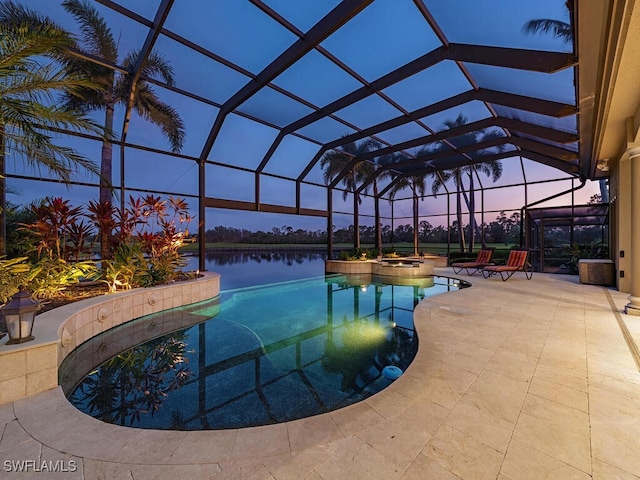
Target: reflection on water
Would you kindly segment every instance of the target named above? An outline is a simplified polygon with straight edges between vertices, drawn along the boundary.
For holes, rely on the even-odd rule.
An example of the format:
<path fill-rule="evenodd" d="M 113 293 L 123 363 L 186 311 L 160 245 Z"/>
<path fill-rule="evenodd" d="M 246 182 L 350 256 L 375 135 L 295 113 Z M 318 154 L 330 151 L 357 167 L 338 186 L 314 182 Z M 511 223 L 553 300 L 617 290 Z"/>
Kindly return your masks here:
<path fill-rule="evenodd" d="M 384 366 L 393 365 L 405 370 L 414 358 L 418 346 L 411 313 L 418 302 L 431 295 L 457 289 L 449 279 L 439 278 L 417 279 L 413 285 L 391 284 L 383 277 L 332 275 L 324 277 L 234 290 L 222 295 L 219 303 L 210 301 L 145 317 L 124 326 L 122 336 L 127 338 L 153 325 L 170 325 L 174 315 L 181 325 L 196 324 L 162 336 L 117 355 L 96 368 L 86 368 L 87 375 L 62 385 L 71 402 L 83 411 L 104 421 L 144 428 L 196 430 L 234 428 L 283 422 L 329 411 L 361 400 L 381 390 L 392 382 L 381 375 Z M 60 371 L 72 371 L 75 365 L 66 361 Z M 110 341 L 99 337 L 95 341 L 107 346 Z M 81 346 L 75 358 L 84 358 Z M 195 324 L 199 319 L 213 317 L 208 320 Z"/>
<path fill-rule="evenodd" d="M 240 251 L 233 249 L 226 251 L 210 251 L 206 253 L 205 262 L 206 270 L 221 273 L 221 289 L 227 290 L 282 281 L 294 280 L 323 275 L 326 252 L 295 250 L 276 250 L 272 251 L 262 250 Z M 189 257 L 188 269 L 194 270 L 198 268 L 198 257 Z"/>
<path fill-rule="evenodd" d="M 317 252 L 299 251 L 262 251 L 240 252 L 231 250 L 226 252 L 207 252 L 205 257 L 207 264 L 218 265 L 229 265 L 250 263 L 254 262 L 259 264 L 263 262 L 278 263 L 288 266 L 295 264 L 302 264 L 306 262 L 322 260 L 326 259 L 326 254 Z"/>
<path fill-rule="evenodd" d="M 75 395 L 85 403 L 87 411 L 106 422 L 122 425 L 134 425 L 141 421 L 142 417 L 159 410 L 164 400 L 171 392 L 184 386 L 191 375 L 186 357 L 185 331 L 159 338 L 133 348 L 109 360 L 84 380 Z M 174 428 L 173 421 L 168 428 Z"/>

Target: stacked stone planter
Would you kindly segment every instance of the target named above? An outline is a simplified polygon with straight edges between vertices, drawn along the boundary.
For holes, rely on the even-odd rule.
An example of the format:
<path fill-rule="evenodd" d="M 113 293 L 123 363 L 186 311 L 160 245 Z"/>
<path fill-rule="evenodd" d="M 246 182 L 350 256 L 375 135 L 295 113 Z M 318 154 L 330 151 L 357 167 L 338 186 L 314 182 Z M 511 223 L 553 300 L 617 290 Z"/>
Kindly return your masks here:
<path fill-rule="evenodd" d="M 27 343 L 12 345 L 6 345 L 8 338 L 3 338 L 0 344 L 0 405 L 18 400 L 57 387 L 58 383 L 58 368 L 66 356 L 78 346 L 93 337 L 116 326 L 140 317 L 172 308 L 190 304 L 213 298 L 220 294 L 220 274 L 205 272 L 197 279 L 148 288 L 143 288 L 91 298 L 57 308 L 37 316 L 35 321 L 33 333 L 35 340 Z M 141 336 L 140 341 L 146 340 Z"/>

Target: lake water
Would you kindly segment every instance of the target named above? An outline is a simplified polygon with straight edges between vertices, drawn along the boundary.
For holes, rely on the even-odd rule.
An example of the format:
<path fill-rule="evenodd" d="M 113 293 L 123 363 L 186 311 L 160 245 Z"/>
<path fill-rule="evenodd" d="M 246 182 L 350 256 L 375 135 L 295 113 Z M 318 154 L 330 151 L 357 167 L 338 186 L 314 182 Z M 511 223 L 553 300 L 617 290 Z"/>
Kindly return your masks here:
<path fill-rule="evenodd" d="M 324 275 L 324 262 L 327 252 L 284 251 L 280 252 L 254 251 L 256 252 L 207 252 L 205 259 L 206 270 L 221 274 L 221 290 L 227 290 L 278 282 L 290 281 Z M 189 257 L 189 263 L 187 269 L 194 270 L 198 269 L 198 257 Z"/>

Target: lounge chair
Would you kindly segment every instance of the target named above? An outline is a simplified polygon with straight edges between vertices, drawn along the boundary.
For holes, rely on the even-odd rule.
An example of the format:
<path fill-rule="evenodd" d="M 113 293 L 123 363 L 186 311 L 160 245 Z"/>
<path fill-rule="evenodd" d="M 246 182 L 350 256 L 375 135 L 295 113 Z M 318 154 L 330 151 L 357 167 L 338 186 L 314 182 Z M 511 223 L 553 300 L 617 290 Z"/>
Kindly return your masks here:
<path fill-rule="evenodd" d="M 477 256 L 475 261 L 471 262 L 458 262 L 451 265 L 453 269 L 456 274 L 460 273 L 462 270 L 466 270 L 467 274 L 471 276 L 480 271 L 486 266 L 493 265 L 491 262 L 491 258 L 495 249 L 488 247 L 480 250 Z"/>
<path fill-rule="evenodd" d="M 525 249 L 513 249 L 510 252 L 506 265 L 497 265 L 487 266 L 482 269 L 482 273 L 485 278 L 488 278 L 499 273 L 503 281 L 509 280 L 514 273 L 520 271 L 524 272 L 527 279 L 531 279 L 533 274 L 533 266 L 528 261 L 529 250 Z"/>

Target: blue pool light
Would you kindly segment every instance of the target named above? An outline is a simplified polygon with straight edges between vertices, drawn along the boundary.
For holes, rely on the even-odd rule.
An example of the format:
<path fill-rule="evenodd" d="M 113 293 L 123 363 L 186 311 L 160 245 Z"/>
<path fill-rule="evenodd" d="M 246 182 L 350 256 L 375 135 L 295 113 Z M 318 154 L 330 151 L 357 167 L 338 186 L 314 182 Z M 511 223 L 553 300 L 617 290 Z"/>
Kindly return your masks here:
<path fill-rule="evenodd" d="M 382 375 L 386 378 L 392 380 L 394 380 L 400 377 L 403 373 L 402 369 L 396 366 L 390 365 L 383 368 Z"/>

